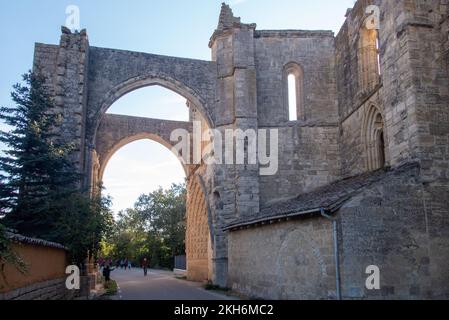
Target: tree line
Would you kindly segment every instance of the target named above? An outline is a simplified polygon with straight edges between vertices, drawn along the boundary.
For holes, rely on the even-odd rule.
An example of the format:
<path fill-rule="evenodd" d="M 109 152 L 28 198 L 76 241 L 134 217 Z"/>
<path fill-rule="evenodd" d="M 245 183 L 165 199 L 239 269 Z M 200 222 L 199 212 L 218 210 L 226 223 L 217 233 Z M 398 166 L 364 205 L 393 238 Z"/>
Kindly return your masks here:
<path fill-rule="evenodd" d="M 175 184 L 165 190 L 161 188 L 148 194 L 141 195 L 133 207 L 120 212 L 110 235 L 103 240 L 101 254 L 102 258 L 107 261 L 111 260 L 114 262 L 121 259 L 129 259 L 135 266 L 139 266 L 144 258 L 148 258 L 151 268 L 174 268 L 174 256 L 185 254 L 185 238 L 186 222 L 185 218 L 186 206 L 186 193 L 185 184 Z"/>

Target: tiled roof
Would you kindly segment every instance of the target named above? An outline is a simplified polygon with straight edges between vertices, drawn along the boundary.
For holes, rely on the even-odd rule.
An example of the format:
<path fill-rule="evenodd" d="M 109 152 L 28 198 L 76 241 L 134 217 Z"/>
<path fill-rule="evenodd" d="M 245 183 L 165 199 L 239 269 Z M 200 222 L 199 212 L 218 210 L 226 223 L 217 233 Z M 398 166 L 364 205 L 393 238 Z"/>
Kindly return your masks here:
<path fill-rule="evenodd" d="M 418 163 L 408 163 L 394 169 L 383 169 L 372 172 L 365 173 L 338 181 L 328 185 L 319 188 L 311 192 L 300 195 L 293 199 L 272 204 L 261 209 L 261 210 L 255 219 L 238 219 L 228 225 L 224 230 L 232 230 L 253 225 L 266 223 L 289 218 L 314 214 L 320 214 L 323 209 L 327 213 L 333 213 L 339 209 L 349 200 L 356 195 L 363 191 L 364 188 L 388 177 L 399 175 L 419 167 Z"/>
<path fill-rule="evenodd" d="M 60 244 L 40 239 L 39 239 L 28 237 L 14 233 L 8 232 L 6 232 L 6 235 L 11 241 L 21 243 L 39 246 L 53 248 L 66 250 L 68 249 L 64 246 Z"/>

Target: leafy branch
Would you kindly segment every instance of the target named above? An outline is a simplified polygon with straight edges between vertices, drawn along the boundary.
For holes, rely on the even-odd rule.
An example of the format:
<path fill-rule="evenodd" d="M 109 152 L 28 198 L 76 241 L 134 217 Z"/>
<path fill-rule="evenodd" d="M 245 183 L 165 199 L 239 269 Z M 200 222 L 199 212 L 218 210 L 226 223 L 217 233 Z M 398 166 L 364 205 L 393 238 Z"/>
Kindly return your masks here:
<path fill-rule="evenodd" d="M 8 236 L 6 227 L 0 224 L 0 276 L 7 285 L 7 281 L 5 273 L 5 267 L 7 263 L 15 267 L 20 273 L 25 274 L 29 272 L 29 267 L 23 259 L 17 254 L 16 254 L 12 248 L 12 242 Z"/>

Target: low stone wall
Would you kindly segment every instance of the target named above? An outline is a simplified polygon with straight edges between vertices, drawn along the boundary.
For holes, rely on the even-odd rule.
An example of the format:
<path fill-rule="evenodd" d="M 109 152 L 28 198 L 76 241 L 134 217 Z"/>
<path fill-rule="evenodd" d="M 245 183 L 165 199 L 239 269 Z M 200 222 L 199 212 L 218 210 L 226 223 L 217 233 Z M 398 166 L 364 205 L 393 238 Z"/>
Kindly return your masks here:
<path fill-rule="evenodd" d="M 74 298 L 74 291 L 71 292 L 67 290 L 65 284 L 66 278 L 59 279 L 41 282 L 37 283 L 5 293 L 0 294 L 0 300 L 66 300 Z"/>

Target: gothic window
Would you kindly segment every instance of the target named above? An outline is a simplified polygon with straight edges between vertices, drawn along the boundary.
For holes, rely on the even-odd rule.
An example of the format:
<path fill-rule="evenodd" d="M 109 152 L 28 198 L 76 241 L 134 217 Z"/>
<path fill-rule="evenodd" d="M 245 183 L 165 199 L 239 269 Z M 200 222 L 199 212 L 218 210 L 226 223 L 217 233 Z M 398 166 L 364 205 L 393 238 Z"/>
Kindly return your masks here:
<path fill-rule="evenodd" d="M 385 149 L 385 136 L 383 116 L 382 115 L 378 108 L 372 105 L 369 110 L 365 118 L 364 127 L 364 140 L 366 148 L 367 169 L 371 171 L 379 169 L 384 167 L 386 162 Z"/>
<path fill-rule="evenodd" d="M 304 104 L 303 81 L 304 83 L 303 75 L 303 71 L 300 65 L 294 62 L 287 64 L 284 68 L 284 99 L 286 107 L 286 110 L 288 110 L 289 117 L 289 121 L 305 120 Z"/>
<path fill-rule="evenodd" d="M 380 82 L 381 69 L 380 68 L 380 57 L 378 32 L 375 28 L 371 30 L 363 27 L 360 33 L 358 54 L 359 68 L 358 74 L 359 76 L 359 85 L 362 92 L 368 92 L 374 90 Z"/>

